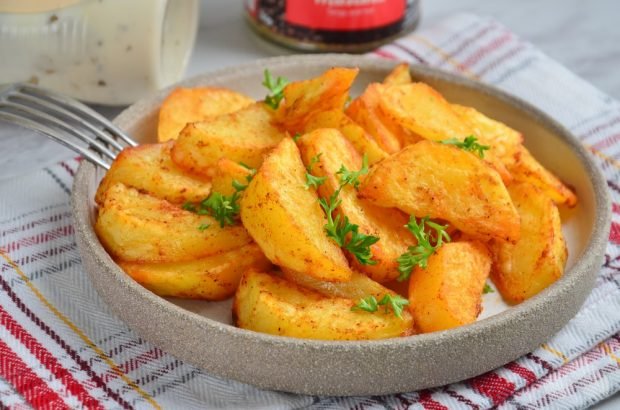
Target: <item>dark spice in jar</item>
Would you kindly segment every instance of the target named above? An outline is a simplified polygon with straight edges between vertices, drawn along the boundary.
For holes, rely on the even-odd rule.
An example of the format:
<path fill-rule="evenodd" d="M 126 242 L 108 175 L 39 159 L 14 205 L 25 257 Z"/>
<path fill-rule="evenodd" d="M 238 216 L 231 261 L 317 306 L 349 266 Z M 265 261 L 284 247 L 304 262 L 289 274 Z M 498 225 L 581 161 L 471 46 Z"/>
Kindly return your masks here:
<path fill-rule="evenodd" d="M 419 20 L 419 0 L 246 0 L 246 16 L 251 26 L 261 35 L 273 41 L 292 48 L 308 51 L 360 52 L 369 50 L 389 41 L 398 36 L 413 29 Z"/>

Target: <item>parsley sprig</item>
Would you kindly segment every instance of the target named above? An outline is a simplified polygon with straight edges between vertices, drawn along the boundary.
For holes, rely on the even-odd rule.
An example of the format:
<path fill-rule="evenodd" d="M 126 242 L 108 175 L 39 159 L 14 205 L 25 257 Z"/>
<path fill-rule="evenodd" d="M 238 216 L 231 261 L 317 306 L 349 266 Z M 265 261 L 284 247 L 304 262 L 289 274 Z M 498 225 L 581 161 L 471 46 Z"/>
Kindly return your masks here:
<path fill-rule="evenodd" d="M 493 293 L 495 292 L 493 288 L 487 283 L 485 283 L 483 290 L 483 294 Z"/>
<path fill-rule="evenodd" d="M 402 281 L 408 279 L 414 267 L 419 266 L 423 269 L 427 267 L 429 257 L 445 242 L 450 242 L 451 238 L 447 232 L 447 225 L 442 225 L 431 221 L 428 216 L 421 218 L 419 224 L 415 217 L 411 216 L 407 225 L 405 225 L 417 240 L 417 245 L 409 247 L 407 252 L 400 256 L 397 260 L 399 265 L 398 270 L 400 274 L 397 280 Z M 430 236 L 426 230 L 426 226 L 432 228 L 435 232 L 434 238 Z"/>
<path fill-rule="evenodd" d="M 319 203 L 326 215 L 327 219 L 327 223 L 324 227 L 327 236 L 333 240 L 340 247 L 348 251 L 357 259 L 359 263 L 366 265 L 375 265 L 377 262 L 373 260 L 370 246 L 379 241 L 378 237 L 364 234 L 359 232 L 359 226 L 350 222 L 347 216 L 342 217 L 339 213 L 334 219 L 333 214 L 341 203 L 339 197 L 340 193 L 344 186 L 351 185 L 357 189 L 360 183 L 359 177 L 368 172 L 368 161 L 366 156 L 364 156 L 362 167 L 359 171 L 350 171 L 343 164 L 337 173 L 340 178 L 340 185 L 332 194 L 328 199 L 323 198 L 319 198 Z M 320 154 L 310 160 L 309 168 L 311 168 L 318 160 Z"/>
<path fill-rule="evenodd" d="M 385 312 L 388 313 L 389 311 L 388 307 L 390 307 L 396 317 L 402 319 L 402 312 L 405 306 L 409 305 L 409 301 L 399 295 L 395 295 L 385 294 L 381 300 L 379 301 L 372 295 L 365 298 L 361 298 L 357 304 L 350 309 L 354 311 L 359 310 L 370 312 L 377 312 L 380 306 L 385 306 Z"/>
<path fill-rule="evenodd" d="M 200 215 L 209 215 L 218 221 L 222 228 L 227 225 L 234 225 L 239 214 L 240 210 L 239 199 L 241 198 L 241 194 L 247 187 L 256 172 L 256 170 L 243 164 L 242 165 L 250 170 L 250 174 L 246 178 L 246 185 L 236 180 L 232 180 L 232 185 L 235 191 L 232 195 L 224 195 L 219 192 L 213 192 L 206 198 L 198 204 L 187 202 L 183 204 L 182 208 Z M 197 228 L 201 231 L 208 229 L 210 224 L 203 223 Z"/>
<path fill-rule="evenodd" d="M 283 93 L 284 89 L 288 83 L 287 79 L 283 77 L 274 78 L 269 70 L 265 68 L 264 73 L 264 81 L 261 83 L 271 92 L 265 98 L 265 102 L 269 107 L 273 109 L 277 109 L 281 101 L 284 97 Z"/>
<path fill-rule="evenodd" d="M 320 177 L 315 176 L 311 173 L 314 166 L 320 159 L 322 152 L 312 157 L 309 163 L 306 168 L 307 172 L 306 173 L 306 188 L 312 187 L 316 189 L 317 188 L 324 183 L 327 178 L 326 176 Z"/>
<path fill-rule="evenodd" d="M 360 170 L 356 171 L 349 171 L 343 164 L 336 174 L 340 176 L 341 184 L 344 185 L 350 184 L 357 190 L 361 182 L 359 179 L 361 175 L 367 174 L 369 170 L 368 167 L 368 158 L 366 154 L 364 154 L 362 162 L 362 166 Z"/>
<path fill-rule="evenodd" d="M 464 150 L 472 152 L 477 153 L 480 158 L 484 158 L 484 151 L 489 150 L 491 146 L 482 145 L 477 142 L 477 138 L 473 135 L 468 136 L 462 141 L 456 138 L 446 139 L 438 142 L 448 145 L 453 145 Z"/>

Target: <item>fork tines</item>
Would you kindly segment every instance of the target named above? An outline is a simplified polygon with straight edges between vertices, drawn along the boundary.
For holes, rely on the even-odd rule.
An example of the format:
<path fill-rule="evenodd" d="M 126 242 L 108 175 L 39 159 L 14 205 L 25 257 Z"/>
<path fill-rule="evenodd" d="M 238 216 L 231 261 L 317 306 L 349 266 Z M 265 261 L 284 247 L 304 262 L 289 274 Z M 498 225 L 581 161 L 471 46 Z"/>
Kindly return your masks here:
<path fill-rule="evenodd" d="M 109 121 L 87 106 L 70 98 L 30 84 L 16 83 L 0 89 L 0 119 L 40 132 L 78 153 L 91 162 L 108 170 L 111 163 L 118 154 L 124 147 L 138 145 L 133 140 Z"/>

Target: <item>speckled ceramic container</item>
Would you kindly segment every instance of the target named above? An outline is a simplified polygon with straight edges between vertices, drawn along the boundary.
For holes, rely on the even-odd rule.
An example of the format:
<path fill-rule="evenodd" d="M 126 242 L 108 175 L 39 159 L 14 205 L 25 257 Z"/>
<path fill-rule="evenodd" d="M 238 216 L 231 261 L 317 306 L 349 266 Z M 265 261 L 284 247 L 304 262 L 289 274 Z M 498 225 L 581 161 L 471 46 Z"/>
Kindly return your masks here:
<path fill-rule="evenodd" d="M 143 288 L 122 272 L 101 246 L 93 230 L 94 193 L 100 176 L 93 166 L 85 162 L 80 167 L 73 187 L 73 212 L 77 229 L 77 239 L 84 265 L 98 291 L 114 312 L 142 337 L 181 359 L 216 375 L 252 384 L 263 388 L 318 395 L 373 395 L 409 391 L 453 382 L 482 373 L 504 364 L 532 350 L 550 338 L 576 313 L 591 290 L 604 253 L 610 222 L 610 207 L 605 181 L 588 154 L 573 135 L 550 118 L 526 103 L 487 86 L 425 67 L 411 66 L 414 79 L 429 83 L 452 101 L 472 106 L 524 133 L 527 146 L 542 163 L 576 188 L 581 202 L 576 208 L 564 214 L 564 230 L 570 253 L 566 274 L 553 285 L 528 301 L 470 325 L 447 331 L 381 341 L 329 342 L 276 337 L 235 328 L 230 325 L 230 303 L 212 303 L 163 299 Z M 393 66 L 392 62 L 347 55 L 312 55 L 267 59 L 183 81 L 183 86 L 214 85 L 228 87 L 261 99 L 265 93 L 260 84 L 264 68 L 293 80 L 315 76 L 331 66 L 355 66 L 361 69 L 354 93 L 359 93 L 368 82 L 381 80 Z M 141 142 L 155 141 L 158 106 L 170 90 L 164 91 L 140 101 L 121 114 L 115 122 Z"/>

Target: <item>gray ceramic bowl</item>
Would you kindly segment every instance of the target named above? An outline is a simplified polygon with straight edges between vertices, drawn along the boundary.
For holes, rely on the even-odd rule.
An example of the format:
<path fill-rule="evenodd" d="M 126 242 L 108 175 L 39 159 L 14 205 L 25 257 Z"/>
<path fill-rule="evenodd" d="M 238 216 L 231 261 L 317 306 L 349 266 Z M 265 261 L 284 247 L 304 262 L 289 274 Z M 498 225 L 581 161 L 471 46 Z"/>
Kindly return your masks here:
<path fill-rule="evenodd" d="M 528 301 L 470 325 L 446 331 L 379 341 L 335 342 L 307 340 L 271 336 L 235 328 L 230 325 L 230 304 L 168 300 L 157 296 L 142 287 L 122 272 L 101 246 L 93 230 L 94 194 L 100 176 L 93 166 L 84 161 L 77 174 L 73 190 L 73 210 L 77 231 L 77 239 L 84 265 L 98 291 L 114 312 L 142 337 L 168 352 L 213 374 L 270 389 L 317 395 L 373 395 L 409 391 L 453 382 L 489 371 L 530 351 L 549 339 L 576 313 L 591 290 L 604 253 L 610 221 L 609 200 L 604 179 L 583 147 L 567 130 L 530 105 L 493 88 L 425 67 L 411 66 L 413 77 L 434 86 L 451 101 L 473 106 L 490 116 L 506 123 L 524 133 L 527 146 L 542 163 L 575 187 L 580 199 L 579 205 L 565 216 L 564 231 L 567 239 L 570 255 L 565 275 L 553 285 Z M 263 68 L 293 80 L 315 76 L 332 66 L 355 66 L 361 69 L 354 93 L 359 93 L 370 81 L 379 81 L 395 66 L 392 62 L 347 55 L 312 55 L 267 59 L 183 81 L 182 86 L 213 85 L 228 87 L 258 98 L 265 95 L 261 85 Z M 141 142 L 154 141 L 158 107 L 169 90 L 164 90 L 131 106 L 116 119 L 116 123 Z"/>

